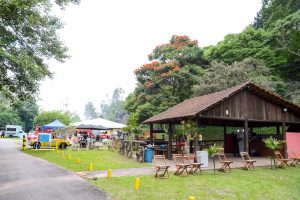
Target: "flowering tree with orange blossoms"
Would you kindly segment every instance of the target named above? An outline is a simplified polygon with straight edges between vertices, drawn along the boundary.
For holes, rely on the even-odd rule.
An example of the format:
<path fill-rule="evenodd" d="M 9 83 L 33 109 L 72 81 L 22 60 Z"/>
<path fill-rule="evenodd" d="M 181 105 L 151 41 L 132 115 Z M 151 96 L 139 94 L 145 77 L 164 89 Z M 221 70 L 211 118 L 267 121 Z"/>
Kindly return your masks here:
<path fill-rule="evenodd" d="M 192 92 L 191 88 L 196 82 L 198 77 L 202 75 L 204 70 L 203 66 L 207 64 L 203 59 L 203 52 L 196 40 L 192 40 L 187 36 L 179 36 L 173 35 L 169 43 L 156 46 L 152 53 L 148 56 L 150 63 L 145 64 L 134 71 L 137 81 L 138 82 L 134 92 L 128 96 L 126 103 L 126 108 L 130 114 L 134 114 L 137 119 L 138 123 L 140 123 L 149 117 L 165 110 L 172 106 L 177 104 L 192 96 Z"/>

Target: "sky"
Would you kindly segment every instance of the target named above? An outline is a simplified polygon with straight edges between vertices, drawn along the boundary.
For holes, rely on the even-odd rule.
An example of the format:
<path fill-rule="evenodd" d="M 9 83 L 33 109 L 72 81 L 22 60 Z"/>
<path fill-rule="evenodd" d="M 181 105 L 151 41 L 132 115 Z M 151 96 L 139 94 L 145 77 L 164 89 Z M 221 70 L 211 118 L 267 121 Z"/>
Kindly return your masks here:
<path fill-rule="evenodd" d="M 252 22 L 261 6 L 261 0 L 177 0 L 111 0 L 107 1 L 91 0 L 81 0 L 80 5 L 70 5 L 64 10 L 53 10 L 54 14 L 60 17 L 64 23 L 64 28 L 59 31 L 59 37 L 69 49 L 68 54 L 72 57 L 63 63 L 48 60 L 50 71 L 54 72 L 54 78 L 45 80 L 41 83 L 38 104 L 43 111 L 58 110 L 67 110 L 77 113 L 84 120 L 84 108 L 86 103 L 91 101 L 100 113 L 100 103 L 110 98 L 115 88 L 120 87 L 125 90 L 124 98 L 134 90 L 136 82 L 133 71 L 149 61 L 147 56 L 158 45 L 169 42 L 172 35 L 187 35 L 193 40 L 198 40 L 200 47 L 215 45 L 230 33 L 239 33 Z"/>

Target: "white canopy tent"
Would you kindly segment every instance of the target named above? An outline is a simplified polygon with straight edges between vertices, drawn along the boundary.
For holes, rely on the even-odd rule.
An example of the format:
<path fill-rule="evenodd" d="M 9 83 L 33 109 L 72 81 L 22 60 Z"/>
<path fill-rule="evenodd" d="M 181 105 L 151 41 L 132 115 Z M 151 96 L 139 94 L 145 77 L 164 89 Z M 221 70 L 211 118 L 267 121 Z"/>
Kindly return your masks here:
<path fill-rule="evenodd" d="M 119 123 L 104 119 L 100 118 L 96 118 L 96 119 L 82 121 L 80 122 L 72 123 L 71 125 L 76 127 L 82 125 L 100 126 L 105 127 L 107 129 L 121 129 L 125 127 L 126 125 Z"/>

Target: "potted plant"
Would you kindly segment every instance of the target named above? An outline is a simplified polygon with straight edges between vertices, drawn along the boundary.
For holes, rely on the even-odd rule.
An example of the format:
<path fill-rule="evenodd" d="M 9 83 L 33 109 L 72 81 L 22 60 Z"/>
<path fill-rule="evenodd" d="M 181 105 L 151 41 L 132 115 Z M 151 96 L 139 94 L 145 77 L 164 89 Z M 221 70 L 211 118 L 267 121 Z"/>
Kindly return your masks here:
<path fill-rule="evenodd" d="M 220 148 L 218 145 L 217 146 L 215 142 L 213 146 L 212 144 L 208 149 L 207 152 L 208 150 L 208 155 L 212 157 L 213 161 L 214 169 L 214 175 L 215 173 L 215 155 L 219 152 Z"/>
<path fill-rule="evenodd" d="M 279 147 L 279 145 L 283 143 L 283 141 L 279 140 L 278 141 L 275 137 L 274 139 L 271 135 L 271 137 L 264 139 L 263 140 L 263 141 L 265 144 L 267 148 L 271 149 L 271 150 L 273 153 L 270 157 L 271 161 L 271 167 L 273 170 L 273 162 L 274 164 L 275 170 L 276 168 L 275 158 L 274 154 L 275 149 Z"/>

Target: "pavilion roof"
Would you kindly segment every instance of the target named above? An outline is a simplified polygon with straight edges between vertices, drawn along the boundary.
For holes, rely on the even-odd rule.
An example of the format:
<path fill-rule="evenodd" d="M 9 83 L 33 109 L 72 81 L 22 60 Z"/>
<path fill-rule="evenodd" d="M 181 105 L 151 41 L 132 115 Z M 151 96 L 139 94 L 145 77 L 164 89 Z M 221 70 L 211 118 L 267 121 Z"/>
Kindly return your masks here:
<path fill-rule="evenodd" d="M 157 123 L 170 121 L 174 120 L 178 120 L 197 117 L 197 115 L 206 110 L 211 108 L 226 99 L 229 98 L 244 89 L 249 88 L 252 92 L 265 99 L 276 104 L 287 108 L 291 111 L 296 112 L 294 113 L 300 114 L 300 106 L 293 103 L 289 101 L 284 99 L 278 95 L 270 92 L 255 84 L 250 82 L 247 82 L 240 85 L 235 86 L 221 91 L 209 94 L 188 99 L 172 107 L 167 110 L 152 117 L 144 121 L 143 123 L 152 123 L 156 122 Z"/>

